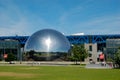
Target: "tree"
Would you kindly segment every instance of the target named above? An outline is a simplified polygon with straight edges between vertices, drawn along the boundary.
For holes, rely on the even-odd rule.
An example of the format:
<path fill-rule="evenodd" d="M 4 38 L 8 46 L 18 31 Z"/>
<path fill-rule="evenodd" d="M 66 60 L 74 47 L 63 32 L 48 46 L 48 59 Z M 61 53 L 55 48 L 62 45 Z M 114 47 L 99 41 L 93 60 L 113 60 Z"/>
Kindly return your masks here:
<path fill-rule="evenodd" d="M 12 61 L 16 60 L 16 58 L 14 54 L 10 53 L 8 53 L 8 57 L 4 60 L 7 61 Z"/>
<path fill-rule="evenodd" d="M 74 45 L 73 47 L 72 45 L 71 54 L 71 59 L 75 61 L 77 65 L 77 61 L 81 61 L 79 62 L 84 61 L 85 57 L 86 59 L 88 55 L 88 51 L 85 49 L 84 45 Z"/>
<path fill-rule="evenodd" d="M 119 47 L 117 52 L 116 52 L 114 57 L 114 61 L 118 68 L 120 68 L 120 47 Z"/>

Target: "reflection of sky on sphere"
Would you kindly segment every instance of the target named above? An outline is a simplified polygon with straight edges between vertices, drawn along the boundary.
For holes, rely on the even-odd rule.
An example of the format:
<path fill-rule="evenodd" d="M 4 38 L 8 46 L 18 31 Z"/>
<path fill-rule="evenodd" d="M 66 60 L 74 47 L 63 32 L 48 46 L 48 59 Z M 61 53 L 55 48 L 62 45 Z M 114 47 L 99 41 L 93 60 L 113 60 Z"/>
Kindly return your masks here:
<path fill-rule="evenodd" d="M 35 33 L 30 37 L 26 43 L 25 47 L 25 51 L 29 51 L 34 50 L 36 52 L 68 52 L 69 48 L 70 50 L 70 46 L 69 42 L 64 35 L 57 31 L 50 29 L 43 29 L 45 30 L 41 30 Z"/>

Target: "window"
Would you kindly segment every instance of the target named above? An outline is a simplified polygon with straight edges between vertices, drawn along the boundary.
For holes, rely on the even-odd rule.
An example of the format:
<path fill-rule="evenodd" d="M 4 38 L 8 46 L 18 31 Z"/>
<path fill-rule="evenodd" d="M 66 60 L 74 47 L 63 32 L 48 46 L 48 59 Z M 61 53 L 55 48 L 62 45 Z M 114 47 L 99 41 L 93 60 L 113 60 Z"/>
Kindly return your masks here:
<path fill-rule="evenodd" d="M 89 51 L 92 51 L 92 45 L 89 46 Z"/>
<path fill-rule="evenodd" d="M 92 57 L 92 55 L 93 54 L 89 53 L 89 57 Z"/>

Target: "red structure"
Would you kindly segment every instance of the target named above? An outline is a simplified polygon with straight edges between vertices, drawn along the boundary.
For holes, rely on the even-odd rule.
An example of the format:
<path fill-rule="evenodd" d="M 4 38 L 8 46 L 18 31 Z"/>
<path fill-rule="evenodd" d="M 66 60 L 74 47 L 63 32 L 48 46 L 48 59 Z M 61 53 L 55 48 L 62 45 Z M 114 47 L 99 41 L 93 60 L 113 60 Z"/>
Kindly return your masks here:
<path fill-rule="evenodd" d="M 5 60 L 8 56 L 8 54 L 4 54 L 4 58 Z"/>
<path fill-rule="evenodd" d="M 103 53 L 102 52 L 99 56 L 100 61 L 104 61 L 104 57 L 105 58 Z"/>

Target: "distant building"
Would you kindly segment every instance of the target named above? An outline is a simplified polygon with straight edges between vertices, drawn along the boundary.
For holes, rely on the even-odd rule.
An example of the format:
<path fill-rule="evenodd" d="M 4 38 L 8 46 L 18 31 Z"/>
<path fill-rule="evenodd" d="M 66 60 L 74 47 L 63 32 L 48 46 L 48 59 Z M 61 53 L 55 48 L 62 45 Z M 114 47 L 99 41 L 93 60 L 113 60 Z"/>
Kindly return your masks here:
<path fill-rule="evenodd" d="M 106 57 L 109 58 L 113 58 L 115 53 L 116 53 L 118 49 L 120 46 L 120 39 L 107 39 L 106 42 Z"/>
<path fill-rule="evenodd" d="M 4 40 L 0 40 L 0 59 L 3 60 L 4 60 L 4 56 L 3 58 L 4 54 L 8 54 L 11 53 L 15 55 L 17 59 L 17 60 L 21 60 L 20 59 L 21 54 L 20 56 L 21 52 L 21 49 L 20 51 L 21 47 L 19 41 L 15 40 L 8 39 Z"/>
<path fill-rule="evenodd" d="M 120 48 L 120 34 L 106 35 L 90 35 L 78 34 L 76 35 L 70 35 L 66 36 L 66 37 L 70 43 L 70 45 L 74 45 L 78 44 L 76 45 L 84 44 L 86 49 L 89 51 L 89 56 L 85 61 L 87 62 L 91 60 L 95 61 L 95 62 L 99 61 L 99 55 L 100 53 L 104 53 L 106 58 L 110 58 L 109 57 L 113 58 L 113 54 L 116 53 L 116 52 L 118 48 L 119 46 Z M 24 50 L 24 46 L 26 43 L 26 42 L 30 36 L 0 36 L 0 58 L 4 59 L 3 58 L 3 54 L 6 53 L 10 53 L 10 52 L 14 53 L 17 58 L 17 60 L 21 60 L 22 58 L 22 54 Z M 49 44 L 49 40 L 48 38 L 48 42 Z"/>

